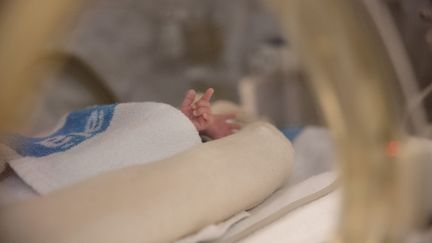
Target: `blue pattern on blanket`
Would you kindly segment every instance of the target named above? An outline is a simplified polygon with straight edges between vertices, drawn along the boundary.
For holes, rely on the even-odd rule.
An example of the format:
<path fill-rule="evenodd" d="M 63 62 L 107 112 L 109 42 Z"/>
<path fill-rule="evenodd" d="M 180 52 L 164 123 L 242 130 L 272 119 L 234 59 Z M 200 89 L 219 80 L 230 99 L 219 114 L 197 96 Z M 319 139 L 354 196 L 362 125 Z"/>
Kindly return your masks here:
<path fill-rule="evenodd" d="M 7 137 L 6 139 L 9 146 L 22 156 L 39 157 L 43 157 L 54 153 L 63 152 L 91 138 L 96 135 L 105 131 L 109 126 L 113 117 L 114 110 L 116 105 L 107 105 L 97 106 L 74 112 L 68 114 L 65 120 L 64 126 L 54 133 L 46 137 L 40 137 L 32 138 L 19 135 L 12 135 Z"/>
<path fill-rule="evenodd" d="M 292 142 L 294 142 L 299 135 L 303 132 L 304 128 L 305 127 L 287 127 L 289 128 L 285 128 L 281 129 L 282 133 Z"/>

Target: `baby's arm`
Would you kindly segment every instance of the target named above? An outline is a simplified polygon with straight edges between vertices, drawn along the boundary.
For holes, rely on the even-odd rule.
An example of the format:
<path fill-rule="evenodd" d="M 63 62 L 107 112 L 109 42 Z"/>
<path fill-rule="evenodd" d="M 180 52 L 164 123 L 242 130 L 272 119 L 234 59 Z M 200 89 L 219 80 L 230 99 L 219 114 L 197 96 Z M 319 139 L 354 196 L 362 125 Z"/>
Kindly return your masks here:
<path fill-rule="evenodd" d="M 237 124 L 230 123 L 230 119 L 231 120 L 235 118 L 235 114 L 217 115 L 212 114 L 210 106 L 210 100 L 213 95 L 214 90 L 210 88 L 203 95 L 200 99 L 195 102 L 196 96 L 195 90 L 189 90 L 186 94 L 185 98 L 181 106 L 180 110 L 190 119 L 197 129 L 201 134 L 206 135 L 214 139 L 221 138 L 232 134 L 241 127 Z"/>

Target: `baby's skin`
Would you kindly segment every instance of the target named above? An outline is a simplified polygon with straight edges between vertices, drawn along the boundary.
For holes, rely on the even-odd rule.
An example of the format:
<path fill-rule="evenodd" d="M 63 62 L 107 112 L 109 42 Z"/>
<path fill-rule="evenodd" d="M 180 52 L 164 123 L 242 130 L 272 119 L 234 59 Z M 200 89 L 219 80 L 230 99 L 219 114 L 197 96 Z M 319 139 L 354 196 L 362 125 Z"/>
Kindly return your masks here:
<path fill-rule="evenodd" d="M 210 88 L 205 91 L 202 97 L 197 100 L 196 99 L 197 94 L 195 90 L 189 90 L 186 94 L 183 102 L 180 109 L 191 121 L 199 132 L 200 134 L 205 135 L 213 139 L 218 139 L 232 134 L 239 129 L 241 129 L 239 125 L 232 122 L 235 118 L 235 114 L 230 114 L 216 115 L 212 113 L 211 109 L 210 100 L 214 93 L 214 89 Z"/>

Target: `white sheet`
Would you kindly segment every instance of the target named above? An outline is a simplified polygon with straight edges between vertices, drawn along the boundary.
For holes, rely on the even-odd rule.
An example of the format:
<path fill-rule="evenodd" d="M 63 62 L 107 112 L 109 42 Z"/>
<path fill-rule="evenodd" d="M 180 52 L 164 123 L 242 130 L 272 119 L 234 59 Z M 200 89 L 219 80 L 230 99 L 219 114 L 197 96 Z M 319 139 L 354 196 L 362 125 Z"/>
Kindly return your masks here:
<path fill-rule="evenodd" d="M 265 242 L 278 243 L 319 243 L 328 242 L 336 225 L 338 217 L 338 213 L 340 192 L 334 192 L 299 209 L 292 212 L 271 225 L 260 230 L 239 242 L 242 243 L 261 243 Z"/>
<path fill-rule="evenodd" d="M 250 216 L 233 226 L 223 237 L 219 238 L 216 242 L 236 242 L 268 224 L 273 224 L 273 221 L 284 215 L 296 210 L 299 208 L 327 195 L 336 188 L 335 182 L 336 178 L 335 174 L 331 172 L 327 172 L 311 178 L 293 187 L 289 186 L 288 185 L 278 191 L 271 197 L 254 209 L 249 211 Z"/>
<path fill-rule="evenodd" d="M 295 157 L 293 163 L 293 172 L 290 176 L 289 181 L 289 185 L 295 185 L 315 175 L 332 170 L 334 161 L 333 144 L 329 132 L 326 128 L 309 126 L 305 128 L 294 141 L 293 145 L 295 153 Z"/>

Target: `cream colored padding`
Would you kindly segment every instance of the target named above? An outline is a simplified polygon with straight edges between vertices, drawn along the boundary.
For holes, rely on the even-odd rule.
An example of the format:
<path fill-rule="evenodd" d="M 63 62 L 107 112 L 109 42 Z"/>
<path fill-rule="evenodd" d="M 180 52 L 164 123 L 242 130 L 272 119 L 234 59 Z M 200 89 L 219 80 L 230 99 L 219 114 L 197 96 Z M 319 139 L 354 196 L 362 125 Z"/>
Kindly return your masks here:
<path fill-rule="evenodd" d="M 17 243 L 144 243 L 171 242 L 196 231 L 209 224 L 220 222 L 244 210 L 252 208 L 268 197 L 283 184 L 289 174 L 293 151 L 289 142 L 274 126 L 264 123 L 255 123 L 234 135 L 197 146 L 186 152 L 156 163 L 131 167 L 99 176 L 58 192 L 9 208 L 3 208 L 0 213 L 0 242 Z"/>

